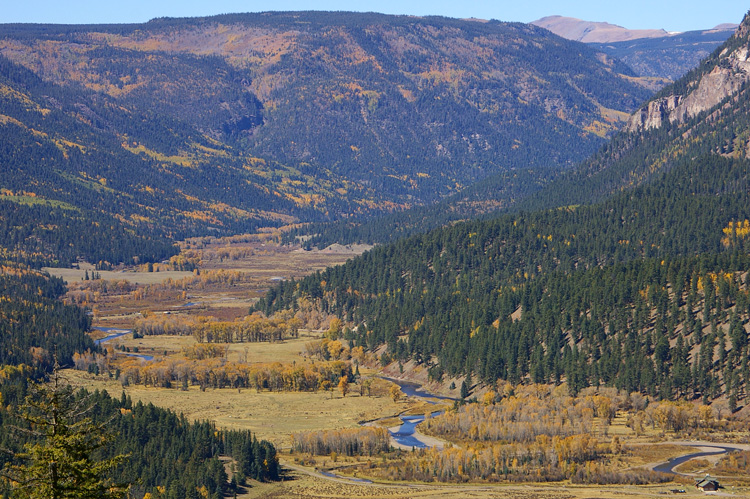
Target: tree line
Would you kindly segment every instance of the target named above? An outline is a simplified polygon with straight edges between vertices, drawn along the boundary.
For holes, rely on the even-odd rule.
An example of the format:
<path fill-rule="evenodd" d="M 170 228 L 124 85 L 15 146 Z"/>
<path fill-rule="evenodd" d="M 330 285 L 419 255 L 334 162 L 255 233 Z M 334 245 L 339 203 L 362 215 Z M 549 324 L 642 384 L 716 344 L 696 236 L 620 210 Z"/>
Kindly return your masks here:
<path fill-rule="evenodd" d="M 84 354 L 77 357 L 76 368 L 89 371 L 94 365 L 98 374 L 115 376 L 123 385 L 139 385 L 169 388 L 178 388 L 186 390 L 191 386 L 199 386 L 202 391 L 208 388 L 229 388 L 242 389 L 253 388 L 259 391 L 299 391 L 316 392 L 320 390 L 331 390 L 339 385 L 342 379 L 353 383 L 356 378 L 350 363 L 342 361 L 321 362 L 298 364 L 283 364 L 278 362 L 263 364 L 252 364 L 229 361 L 222 357 L 212 357 L 175 359 L 171 358 L 158 359 L 143 365 L 139 359 L 123 359 L 115 363 L 111 362 L 111 356 Z"/>
<path fill-rule="evenodd" d="M 193 335 L 198 343 L 235 343 L 281 341 L 297 337 L 302 321 L 289 313 L 278 313 L 273 317 L 267 318 L 260 313 L 256 313 L 234 321 L 221 321 L 205 316 L 151 315 L 137 320 L 133 330 L 135 335 Z"/>
<path fill-rule="evenodd" d="M 312 455 L 330 455 L 334 454 L 348 456 L 373 456 L 390 450 L 390 434 L 386 428 L 369 426 L 361 428 L 333 430 L 327 430 L 293 433 L 292 438 L 292 449 L 297 452 L 306 453 Z"/>

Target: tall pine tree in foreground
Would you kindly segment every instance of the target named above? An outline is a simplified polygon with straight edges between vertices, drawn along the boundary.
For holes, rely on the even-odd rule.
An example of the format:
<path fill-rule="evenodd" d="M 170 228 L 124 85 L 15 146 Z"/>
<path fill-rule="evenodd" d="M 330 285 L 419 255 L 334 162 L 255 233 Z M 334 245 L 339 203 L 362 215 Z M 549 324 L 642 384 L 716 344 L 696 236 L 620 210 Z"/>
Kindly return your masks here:
<path fill-rule="evenodd" d="M 110 471 L 125 460 L 126 456 L 120 455 L 100 461 L 95 458 L 96 451 L 106 445 L 110 439 L 105 423 L 95 424 L 89 414 L 94 409 L 89 397 L 77 398 L 69 385 L 65 384 L 56 368 L 48 384 L 37 384 L 32 386 L 23 406 L 19 410 L 19 418 L 27 424 L 15 430 L 25 434 L 30 441 L 24 444 L 22 451 L 15 453 L 13 462 L 3 469 L 2 474 L 12 485 L 13 497 L 37 499 L 99 498 L 110 499 L 124 497 L 127 487 L 112 482 L 107 476 Z"/>

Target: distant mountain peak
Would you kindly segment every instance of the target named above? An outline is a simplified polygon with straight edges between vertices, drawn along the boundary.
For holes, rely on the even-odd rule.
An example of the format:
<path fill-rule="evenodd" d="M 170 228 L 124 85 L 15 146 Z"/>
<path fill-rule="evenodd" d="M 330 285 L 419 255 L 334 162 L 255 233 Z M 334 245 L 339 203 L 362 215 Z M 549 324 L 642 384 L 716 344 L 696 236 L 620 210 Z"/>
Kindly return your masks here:
<path fill-rule="evenodd" d="M 722 31 L 735 30 L 737 29 L 739 25 L 735 23 L 723 23 L 718 25 L 711 29 L 713 31 Z"/>
<path fill-rule="evenodd" d="M 599 22 L 585 21 L 577 18 L 556 15 L 544 17 L 529 23 L 547 29 L 564 38 L 585 43 L 606 43 L 624 41 L 642 38 L 656 38 L 669 36 L 668 32 L 662 29 L 633 30 L 605 22 Z"/>

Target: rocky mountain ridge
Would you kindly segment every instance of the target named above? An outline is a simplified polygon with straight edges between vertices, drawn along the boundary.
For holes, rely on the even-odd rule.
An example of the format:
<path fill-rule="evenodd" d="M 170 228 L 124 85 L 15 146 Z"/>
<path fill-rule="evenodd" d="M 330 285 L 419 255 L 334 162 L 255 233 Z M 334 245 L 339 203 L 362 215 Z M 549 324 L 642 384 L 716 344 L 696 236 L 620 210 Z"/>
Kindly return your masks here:
<path fill-rule="evenodd" d="M 723 49 L 709 67 L 698 69 L 703 73 L 699 79 L 692 82 L 680 92 L 659 96 L 649 102 L 631 117 L 626 130 L 633 131 L 644 129 L 660 128 L 665 121 L 682 123 L 715 106 L 728 97 L 739 91 L 750 79 L 750 43 L 748 36 L 750 26 L 747 16 L 730 40 L 730 46 Z"/>

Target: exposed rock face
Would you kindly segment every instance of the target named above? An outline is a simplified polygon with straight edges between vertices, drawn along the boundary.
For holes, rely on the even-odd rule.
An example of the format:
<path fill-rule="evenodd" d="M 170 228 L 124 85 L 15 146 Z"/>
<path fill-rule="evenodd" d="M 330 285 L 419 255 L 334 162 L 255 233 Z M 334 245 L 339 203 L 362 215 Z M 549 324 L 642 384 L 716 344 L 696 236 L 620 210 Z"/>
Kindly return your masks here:
<path fill-rule="evenodd" d="M 670 96 L 649 102 L 646 107 L 642 108 L 632 115 L 627 127 L 628 131 L 636 131 L 643 128 L 644 129 L 659 128 L 665 120 L 669 118 L 671 114 L 678 106 L 682 97 L 678 95 L 670 95 Z"/>
<path fill-rule="evenodd" d="M 750 33 L 750 23 L 747 18 L 732 37 L 743 41 L 737 48 L 731 51 L 726 50 L 720 54 L 716 65 L 708 72 L 702 75 L 696 83 L 690 84 L 685 95 L 671 95 L 650 101 L 646 106 L 633 114 L 627 126 L 628 131 L 635 131 L 642 129 L 659 128 L 665 121 L 682 123 L 720 103 L 725 98 L 739 91 L 744 84 L 750 80 L 750 43 L 747 38 Z"/>
<path fill-rule="evenodd" d="M 684 121 L 712 107 L 728 96 L 738 91 L 744 83 L 750 79 L 750 63 L 748 59 L 748 47 L 744 46 L 734 52 L 718 66 L 701 79 L 697 89 L 690 93 L 680 104 L 669 119 L 674 120 Z"/>

